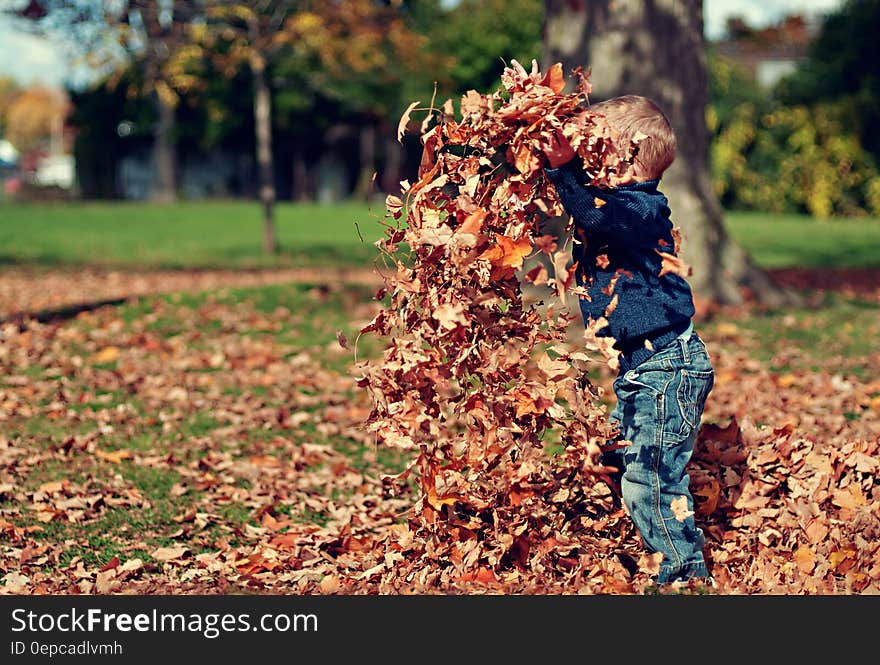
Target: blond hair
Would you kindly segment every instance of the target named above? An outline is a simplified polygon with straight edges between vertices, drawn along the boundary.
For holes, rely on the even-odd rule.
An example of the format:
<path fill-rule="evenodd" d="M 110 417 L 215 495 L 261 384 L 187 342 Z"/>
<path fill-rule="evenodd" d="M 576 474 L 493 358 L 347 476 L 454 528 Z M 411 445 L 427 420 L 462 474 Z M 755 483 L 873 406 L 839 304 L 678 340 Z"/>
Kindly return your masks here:
<path fill-rule="evenodd" d="M 627 151 L 633 140 L 637 140 L 636 165 L 642 175 L 648 179 L 659 179 L 676 157 L 676 137 L 667 117 L 656 103 L 645 97 L 634 95 L 624 95 L 591 105 L 588 111 L 603 115 L 610 126 L 617 134 L 617 144 L 621 150 Z"/>

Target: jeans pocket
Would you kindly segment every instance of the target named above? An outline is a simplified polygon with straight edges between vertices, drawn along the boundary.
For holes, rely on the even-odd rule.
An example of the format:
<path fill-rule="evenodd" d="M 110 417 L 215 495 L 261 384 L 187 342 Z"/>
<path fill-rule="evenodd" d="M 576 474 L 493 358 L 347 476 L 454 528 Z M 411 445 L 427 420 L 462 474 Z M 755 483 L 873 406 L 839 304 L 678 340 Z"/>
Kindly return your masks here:
<path fill-rule="evenodd" d="M 681 369 L 681 378 L 676 395 L 682 418 L 682 426 L 680 434 L 687 435 L 699 425 L 706 399 L 714 384 L 714 370 Z"/>

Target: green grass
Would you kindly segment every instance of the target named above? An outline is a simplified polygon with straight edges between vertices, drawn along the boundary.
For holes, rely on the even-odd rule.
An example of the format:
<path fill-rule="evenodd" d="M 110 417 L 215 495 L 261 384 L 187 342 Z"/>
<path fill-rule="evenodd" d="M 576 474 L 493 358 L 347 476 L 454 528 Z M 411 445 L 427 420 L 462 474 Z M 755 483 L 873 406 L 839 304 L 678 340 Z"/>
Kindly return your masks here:
<path fill-rule="evenodd" d="M 272 258 L 262 253 L 262 223 L 257 203 L 239 201 L 182 203 L 164 206 L 152 204 L 107 202 L 63 204 L 0 204 L 0 264 L 34 264 L 48 266 L 71 264 L 181 268 L 227 267 L 242 268 L 300 265 L 364 265 L 376 255 L 376 249 L 371 243 L 383 235 L 379 220 L 385 211 L 381 204 L 348 203 L 329 206 L 281 203 L 277 207 L 276 225 L 281 254 Z"/>
<path fill-rule="evenodd" d="M 383 204 L 347 203 L 328 205 L 280 203 L 277 207 L 277 231 L 282 253 L 271 258 L 261 252 L 262 228 L 259 205 L 245 201 L 179 203 L 166 206 L 142 203 L 97 202 L 68 204 L 0 204 L 0 264 L 30 264 L 46 266 L 77 264 L 179 268 L 253 268 L 287 266 L 369 266 L 378 253 L 372 243 L 382 235 L 381 219 L 384 213 Z M 758 213 L 730 212 L 725 219 L 731 235 L 764 267 L 853 267 L 880 266 L 880 218 L 817 220 L 805 216 Z"/>
<path fill-rule="evenodd" d="M 739 212 L 726 214 L 726 227 L 737 242 L 762 266 L 768 268 L 782 268 L 797 267 L 810 268 L 833 267 L 847 268 L 868 267 L 880 267 L 880 218 L 820 220 L 798 215 L 784 215 Z"/>

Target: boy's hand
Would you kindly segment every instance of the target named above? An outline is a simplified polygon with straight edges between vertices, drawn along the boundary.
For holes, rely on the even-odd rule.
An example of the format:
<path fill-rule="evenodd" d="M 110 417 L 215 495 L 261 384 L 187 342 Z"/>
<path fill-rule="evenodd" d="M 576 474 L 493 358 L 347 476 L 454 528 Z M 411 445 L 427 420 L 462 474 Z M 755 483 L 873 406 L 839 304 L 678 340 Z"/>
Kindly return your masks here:
<path fill-rule="evenodd" d="M 569 141 L 564 135 L 562 129 L 557 129 L 549 140 L 540 144 L 541 149 L 546 157 L 551 168 L 557 168 L 570 161 L 574 158 L 576 154 Z"/>

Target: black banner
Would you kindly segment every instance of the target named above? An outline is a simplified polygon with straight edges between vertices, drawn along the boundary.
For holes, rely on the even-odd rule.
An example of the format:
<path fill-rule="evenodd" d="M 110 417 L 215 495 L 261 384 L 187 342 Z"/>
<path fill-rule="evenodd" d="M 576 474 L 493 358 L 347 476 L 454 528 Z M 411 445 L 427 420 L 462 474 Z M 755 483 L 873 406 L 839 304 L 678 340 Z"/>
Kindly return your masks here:
<path fill-rule="evenodd" d="M 343 657 L 379 657 L 391 662 L 440 658 L 459 665 L 460 657 L 510 658 L 515 662 L 554 660 L 563 653 L 581 653 L 590 660 L 602 654 L 618 659 L 628 654 L 652 657 L 651 644 L 668 646 L 683 655 L 702 645 L 712 650 L 732 648 L 744 639 L 753 645 L 763 642 L 763 655 L 778 647 L 791 657 L 794 649 L 805 646 L 804 639 L 830 631 L 861 632 L 856 626 L 876 616 L 877 600 L 834 597 L 820 600 L 801 597 L 635 596 L 116 596 L 0 596 L 0 663 L 37 662 L 143 663 L 212 662 L 294 662 L 315 657 L 332 662 Z M 844 654 L 838 641 L 835 656 Z"/>

